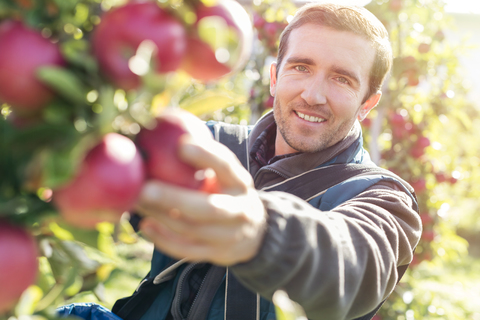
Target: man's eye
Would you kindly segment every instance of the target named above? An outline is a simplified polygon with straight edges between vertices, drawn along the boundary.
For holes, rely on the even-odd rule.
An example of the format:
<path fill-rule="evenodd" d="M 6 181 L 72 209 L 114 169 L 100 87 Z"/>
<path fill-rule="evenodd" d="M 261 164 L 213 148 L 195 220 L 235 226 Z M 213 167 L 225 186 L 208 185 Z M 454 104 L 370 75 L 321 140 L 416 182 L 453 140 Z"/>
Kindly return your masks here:
<path fill-rule="evenodd" d="M 348 78 L 347 80 L 345 77 L 338 77 L 337 80 L 342 83 L 345 84 L 349 84 Z"/>
<path fill-rule="evenodd" d="M 299 71 L 303 71 L 301 72 L 306 71 L 307 71 L 307 70 L 305 66 L 295 66 L 295 69 Z"/>

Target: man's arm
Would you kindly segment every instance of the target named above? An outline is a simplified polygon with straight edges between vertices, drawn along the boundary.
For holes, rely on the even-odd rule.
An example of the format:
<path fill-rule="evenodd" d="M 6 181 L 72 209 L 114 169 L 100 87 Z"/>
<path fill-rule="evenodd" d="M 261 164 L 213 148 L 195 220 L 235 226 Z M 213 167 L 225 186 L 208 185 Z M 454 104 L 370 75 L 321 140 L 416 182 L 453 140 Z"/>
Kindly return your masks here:
<path fill-rule="evenodd" d="M 140 231 L 155 244 L 156 248 L 170 256 L 179 259 L 186 258 L 190 261 L 204 261 L 226 266 L 250 260 L 257 254 L 266 228 L 266 211 L 254 187 L 252 178 L 232 152 L 225 146 L 213 140 L 204 142 L 193 142 L 187 135 L 179 145 L 180 156 L 184 161 L 200 169 L 212 169 L 215 173 L 221 194 L 210 194 L 178 187 L 158 181 L 149 181 L 143 189 L 135 210 L 145 217 L 140 224 Z"/>
<path fill-rule="evenodd" d="M 398 278 L 397 266 L 409 264 L 412 258 L 412 252 L 420 237 L 421 223 L 417 213 L 412 208 L 412 199 L 403 192 L 396 189 L 393 183 L 376 184 L 354 198 L 330 211 L 322 212 L 297 197 L 280 192 L 264 193 L 260 194 L 268 213 L 268 228 L 259 253 L 251 261 L 233 266 L 232 270 L 243 283 L 266 297 L 270 297 L 279 288 L 286 290 L 291 298 L 302 305 L 310 319 L 352 319 L 365 314 L 372 310 L 393 291 Z"/>
<path fill-rule="evenodd" d="M 203 147 L 186 140 L 180 145 L 180 155 L 183 160 L 199 168 L 210 168 L 215 171 L 222 194 L 211 195 L 168 185 L 155 181 L 149 182 L 142 193 L 137 209 L 144 217 L 140 228 L 159 250 L 175 258 L 186 258 L 193 261 L 207 261 L 215 264 L 232 266 L 232 270 L 244 284 L 268 298 L 278 289 L 285 289 L 292 299 L 300 303 L 311 319 L 347 319 L 364 314 L 371 310 L 392 291 L 397 280 L 396 267 L 403 264 L 408 264 L 412 256 L 412 250 L 420 235 L 420 220 L 411 205 L 411 199 L 404 193 L 389 186 L 376 185 L 358 196 L 331 211 L 322 212 L 301 199 L 282 192 L 259 192 L 254 189 L 251 177 L 234 156 L 226 147 L 213 140 Z"/>

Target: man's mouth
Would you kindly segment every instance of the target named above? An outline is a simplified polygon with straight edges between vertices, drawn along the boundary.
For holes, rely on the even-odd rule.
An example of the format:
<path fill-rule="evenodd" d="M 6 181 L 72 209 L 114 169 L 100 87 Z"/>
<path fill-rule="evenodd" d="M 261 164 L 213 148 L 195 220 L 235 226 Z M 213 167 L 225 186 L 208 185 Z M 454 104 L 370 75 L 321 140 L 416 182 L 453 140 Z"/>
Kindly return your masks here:
<path fill-rule="evenodd" d="M 325 119 L 313 116 L 310 116 L 297 111 L 295 111 L 296 115 L 305 120 L 310 122 L 315 123 L 325 122 L 327 120 Z"/>

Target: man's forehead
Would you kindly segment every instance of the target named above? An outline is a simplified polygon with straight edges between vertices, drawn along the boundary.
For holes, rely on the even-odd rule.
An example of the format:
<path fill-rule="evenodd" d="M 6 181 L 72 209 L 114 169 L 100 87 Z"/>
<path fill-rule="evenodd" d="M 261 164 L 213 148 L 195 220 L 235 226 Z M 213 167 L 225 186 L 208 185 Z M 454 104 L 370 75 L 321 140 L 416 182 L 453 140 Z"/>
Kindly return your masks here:
<path fill-rule="evenodd" d="M 312 23 L 308 23 L 292 30 L 288 40 L 287 50 L 285 56 L 286 61 L 290 56 L 300 57 L 313 60 L 328 58 L 329 61 L 338 65 L 342 64 L 360 67 L 359 69 L 365 69 L 369 71 L 373 64 L 376 52 L 371 41 L 360 35 L 349 31 L 338 30 L 318 24 Z"/>

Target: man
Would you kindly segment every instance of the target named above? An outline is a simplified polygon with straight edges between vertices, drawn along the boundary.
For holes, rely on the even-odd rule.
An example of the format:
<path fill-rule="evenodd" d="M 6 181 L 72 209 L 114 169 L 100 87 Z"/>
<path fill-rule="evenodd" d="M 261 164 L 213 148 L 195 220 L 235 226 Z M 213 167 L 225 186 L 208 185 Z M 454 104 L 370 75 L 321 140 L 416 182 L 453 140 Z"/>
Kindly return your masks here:
<path fill-rule="evenodd" d="M 353 319 L 369 314 L 368 319 L 394 288 L 403 271 L 410 262 L 421 232 L 421 225 L 413 193 L 409 186 L 387 175 L 359 176 L 349 179 L 325 191 L 320 189 L 306 200 L 282 190 L 291 179 L 298 178 L 314 187 L 321 180 L 312 173 L 319 168 L 340 164 L 356 164 L 373 165 L 362 145 L 361 129 L 357 120 L 363 120 L 381 97 L 380 87 L 391 64 L 391 51 L 386 30 L 376 18 L 365 9 L 328 4 L 312 4 L 302 7 L 282 34 L 277 62 L 270 69 L 270 90 L 275 99 L 273 111 L 262 118 L 251 131 L 248 138 L 249 158 L 245 170 L 232 152 L 218 142 L 194 142 L 189 136 L 183 139 L 179 153 L 184 161 L 200 169 L 213 168 L 222 193 L 210 195 L 152 181 L 147 184 L 138 203 L 138 210 L 144 217 L 140 231 L 155 244 L 156 250 L 152 262 L 152 269 L 145 281 L 152 282 L 148 306 L 134 316 L 128 313 L 137 308 L 130 299 L 117 303 L 113 311 L 126 319 L 223 319 L 226 313 L 226 283 L 225 270 L 215 273 L 219 266 L 229 266 L 228 270 L 242 285 L 263 297 L 257 305 L 256 317 L 263 319 L 275 319 L 274 308 L 269 301 L 276 290 L 282 289 L 303 307 L 309 319 Z M 243 298 L 239 298 L 237 309 L 242 311 Z"/>

